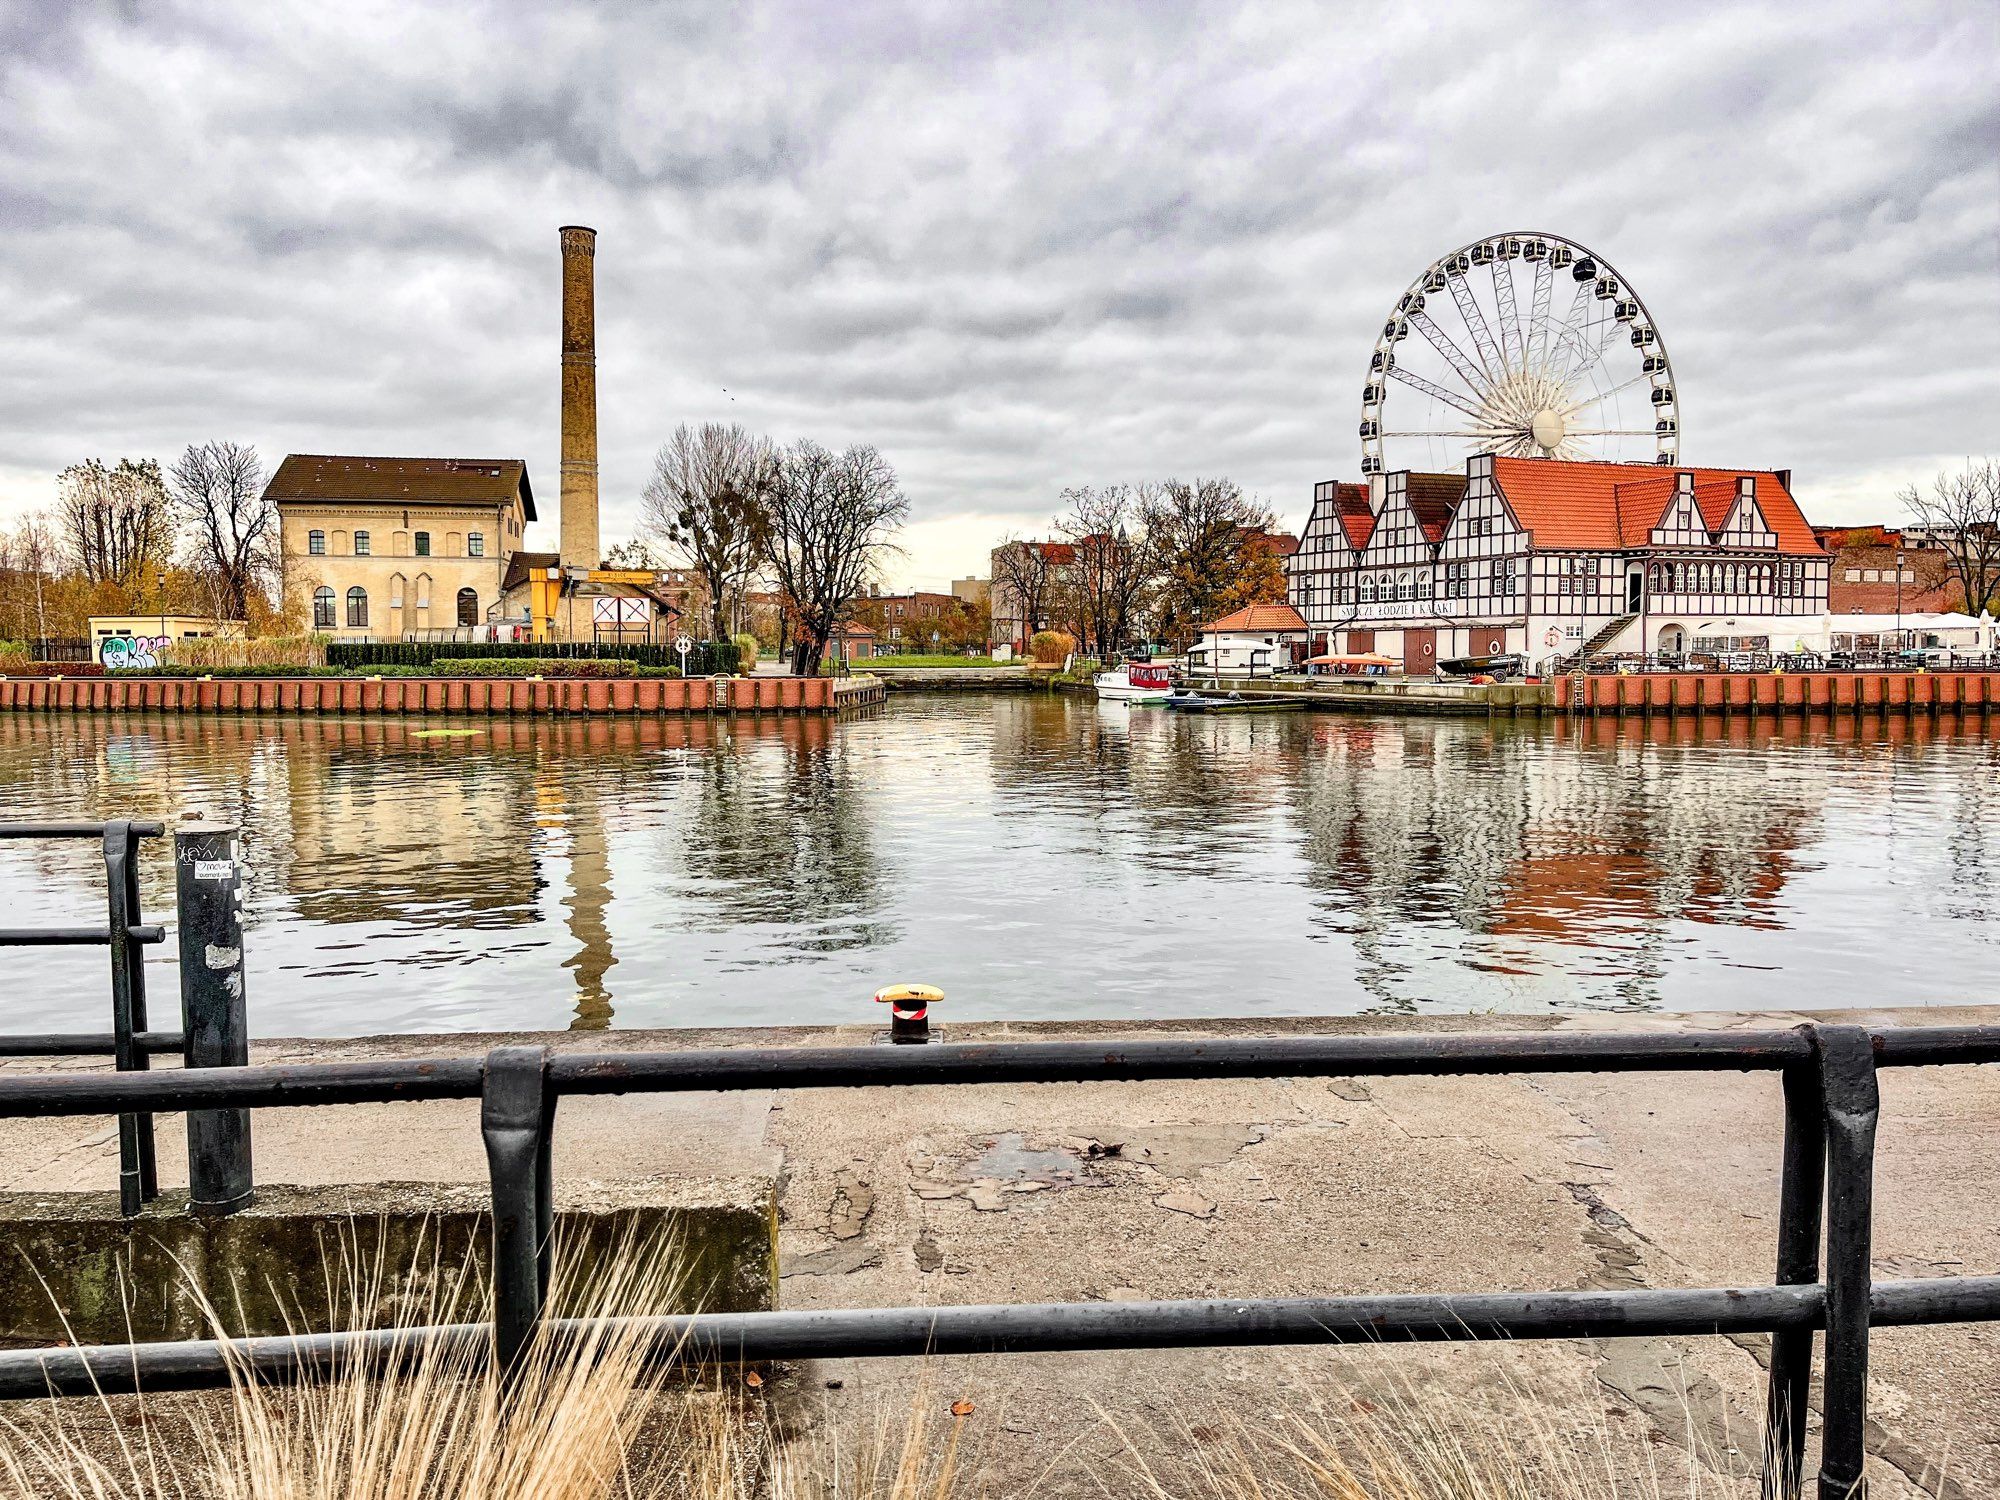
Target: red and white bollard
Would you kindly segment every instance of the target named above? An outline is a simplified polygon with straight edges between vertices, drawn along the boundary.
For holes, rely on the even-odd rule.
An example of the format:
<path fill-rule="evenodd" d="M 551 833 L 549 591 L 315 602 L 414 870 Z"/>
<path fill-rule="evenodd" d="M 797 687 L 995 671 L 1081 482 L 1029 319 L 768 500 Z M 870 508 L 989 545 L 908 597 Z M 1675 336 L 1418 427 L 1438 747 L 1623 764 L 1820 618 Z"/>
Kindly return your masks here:
<path fill-rule="evenodd" d="M 929 1007 L 944 1000 L 943 992 L 935 987 L 918 984 L 895 984 L 877 991 L 874 997 L 876 1002 L 890 1005 L 892 1022 L 890 1040 L 897 1044 L 924 1044 L 931 1039 L 928 1015 Z"/>

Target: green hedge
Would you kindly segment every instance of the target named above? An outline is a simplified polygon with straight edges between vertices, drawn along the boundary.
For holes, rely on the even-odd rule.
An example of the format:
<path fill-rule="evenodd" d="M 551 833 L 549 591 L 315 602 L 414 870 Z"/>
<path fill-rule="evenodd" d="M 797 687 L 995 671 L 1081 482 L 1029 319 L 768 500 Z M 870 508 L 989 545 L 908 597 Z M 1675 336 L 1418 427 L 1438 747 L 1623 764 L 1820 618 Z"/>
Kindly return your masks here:
<path fill-rule="evenodd" d="M 680 657 L 669 644 L 643 643 L 446 642 L 335 642 L 327 647 L 327 665 L 341 668 L 430 667 L 440 660 L 519 660 L 532 661 L 625 660 L 639 667 L 679 669 Z M 737 649 L 728 642 L 696 642 L 687 655 L 687 671 L 690 676 L 728 674 L 737 670 Z"/>

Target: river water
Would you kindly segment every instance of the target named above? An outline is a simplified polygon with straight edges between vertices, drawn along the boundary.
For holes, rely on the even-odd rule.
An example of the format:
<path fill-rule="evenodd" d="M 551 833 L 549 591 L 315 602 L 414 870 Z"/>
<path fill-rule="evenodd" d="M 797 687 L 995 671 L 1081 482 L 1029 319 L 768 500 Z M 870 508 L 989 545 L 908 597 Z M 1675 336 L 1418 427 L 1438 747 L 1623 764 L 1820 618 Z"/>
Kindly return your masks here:
<path fill-rule="evenodd" d="M 221 817 L 244 827 L 253 874 L 247 944 L 252 1028 L 263 1036 L 433 1030 L 879 1021 L 871 991 L 896 979 L 941 985 L 944 1019 L 1919 1005 L 1993 999 L 2000 949 L 2000 737 L 1910 723 L 1557 724 L 1294 715 L 1200 719 L 1063 697 L 901 698 L 868 718 L 517 722 L 0 715 L 0 817 Z M 0 1030 L 96 1029 L 109 1023 L 103 950 L 12 952 Z M 102 869 L 89 846 L 0 844 L 0 892 L 9 926 L 101 921 Z M 142 872 L 146 912 L 171 914 L 170 860 L 154 847 Z M 156 1023 L 172 1018 L 172 946 L 149 950 Z"/>

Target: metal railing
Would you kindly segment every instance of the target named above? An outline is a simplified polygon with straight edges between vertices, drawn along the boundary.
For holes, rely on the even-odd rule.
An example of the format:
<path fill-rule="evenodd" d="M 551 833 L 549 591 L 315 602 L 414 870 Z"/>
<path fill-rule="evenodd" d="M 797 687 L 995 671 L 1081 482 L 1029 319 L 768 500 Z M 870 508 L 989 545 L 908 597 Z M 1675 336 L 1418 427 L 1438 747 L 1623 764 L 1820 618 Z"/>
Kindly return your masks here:
<path fill-rule="evenodd" d="M 101 840 L 106 875 L 108 920 L 105 926 L 0 929 L 0 947 L 107 946 L 111 956 L 112 1032 L 0 1036 L 0 1056 L 112 1055 L 119 1072 L 146 1071 L 151 1053 L 183 1050 L 182 1033 L 148 1031 L 143 947 L 164 941 L 163 928 L 142 923 L 137 864 L 138 841 L 162 836 L 165 827 L 157 822 L 117 820 L 106 822 L 0 823 L 0 840 Z M 130 1216 L 158 1194 L 153 1119 L 149 1112 L 126 1112 L 118 1116 L 121 1211 Z"/>
<path fill-rule="evenodd" d="M 434 1329 L 433 1336 L 510 1368 L 544 1318 L 553 1220 L 551 1141 L 561 1097 L 666 1092 L 1147 1080 L 1587 1072 L 1771 1071 L 1781 1076 L 1785 1116 L 1774 1284 L 1750 1287 L 902 1308 L 686 1315 L 648 1320 L 655 1353 L 725 1361 L 1193 1346 L 1771 1333 L 1765 1495 L 1786 1498 L 1799 1493 L 1815 1330 L 1825 1330 L 1820 1496 L 1854 1495 L 1861 1480 L 1870 1328 L 2000 1319 L 2000 1276 L 1873 1282 L 1870 1264 L 1878 1068 L 2000 1062 L 2000 1027 L 1886 1029 L 1807 1025 L 1791 1030 L 1720 1033 L 1350 1036 L 1117 1043 L 1078 1042 L 592 1054 L 503 1045 L 481 1058 L 249 1066 L 176 1073 L 0 1078 L 0 1118 L 73 1116 L 137 1110 L 215 1110 L 479 1098 L 493 1204 L 493 1323 Z M 375 1331 L 0 1352 L 0 1397 L 222 1387 L 245 1372 L 276 1380 L 320 1379 L 353 1357 L 406 1357 L 410 1331 Z"/>

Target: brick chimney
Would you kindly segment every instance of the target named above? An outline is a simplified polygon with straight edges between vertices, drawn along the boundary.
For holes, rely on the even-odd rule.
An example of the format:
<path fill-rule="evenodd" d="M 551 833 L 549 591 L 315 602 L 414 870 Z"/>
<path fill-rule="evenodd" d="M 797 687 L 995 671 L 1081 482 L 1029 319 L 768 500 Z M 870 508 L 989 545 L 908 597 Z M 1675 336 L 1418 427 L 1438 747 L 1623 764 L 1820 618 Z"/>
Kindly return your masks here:
<path fill-rule="evenodd" d="M 561 563 L 566 567 L 597 568 L 600 562 L 595 353 L 594 284 L 595 230 L 581 225 L 560 228 L 562 257 L 561 430 L 559 510 Z"/>

